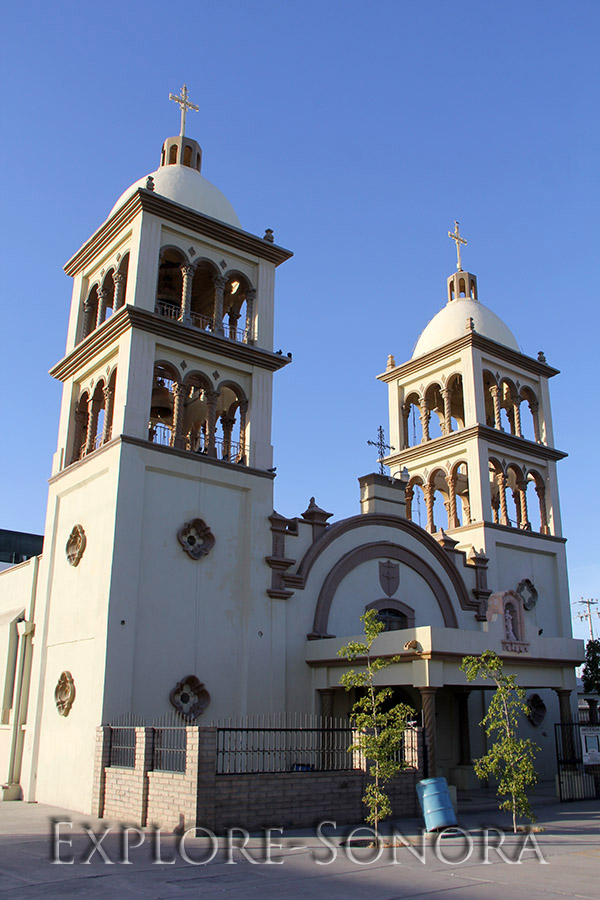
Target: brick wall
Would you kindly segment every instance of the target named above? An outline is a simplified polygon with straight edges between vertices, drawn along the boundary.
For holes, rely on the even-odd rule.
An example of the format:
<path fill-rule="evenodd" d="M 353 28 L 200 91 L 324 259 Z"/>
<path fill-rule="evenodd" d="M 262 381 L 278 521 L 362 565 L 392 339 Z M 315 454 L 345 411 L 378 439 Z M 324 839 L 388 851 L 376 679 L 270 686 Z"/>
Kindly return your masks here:
<path fill-rule="evenodd" d="M 327 818 L 341 824 L 360 823 L 364 818 L 366 809 L 361 800 L 369 779 L 364 771 L 330 772 L 303 772 L 256 774 L 216 775 L 216 728 L 188 727 L 187 732 L 186 769 L 184 773 L 152 771 L 152 728 L 136 728 L 135 769 L 109 767 L 107 728 L 98 728 L 94 780 L 94 808 L 99 816 L 141 826 L 156 825 L 167 831 L 182 830 L 198 825 L 221 833 L 228 827 L 241 827 L 252 830 L 268 827 L 313 827 Z M 411 768 L 402 772 L 391 781 L 387 788 L 395 817 L 411 817 L 417 814 L 416 782 L 422 777 L 422 770 Z M 419 758 L 422 759 L 422 734 L 419 729 Z"/>

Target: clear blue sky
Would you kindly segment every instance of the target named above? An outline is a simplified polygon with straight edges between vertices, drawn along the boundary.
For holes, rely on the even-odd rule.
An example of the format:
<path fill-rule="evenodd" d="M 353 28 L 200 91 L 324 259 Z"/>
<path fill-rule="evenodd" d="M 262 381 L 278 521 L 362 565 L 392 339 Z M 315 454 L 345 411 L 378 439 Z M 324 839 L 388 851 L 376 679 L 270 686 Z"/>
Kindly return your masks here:
<path fill-rule="evenodd" d="M 178 109 L 166 98 L 186 81 L 201 113 L 189 115 L 188 133 L 204 147 L 203 173 L 227 194 L 246 229 L 259 234 L 272 226 L 276 241 L 296 253 L 277 273 L 276 347 L 294 353 L 294 364 L 276 376 L 274 424 L 277 510 L 292 517 L 305 509 L 310 495 L 339 518 L 359 511 L 357 477 L 374 469 L 374 454 L 365 442 L 387 418 L 387 389 L 374 379 L 391 351 L 399 362 L 409 357 L 419 332 L 445 301 L 445 279 L 454 267 L 454 249 L 446 234 L 456 217 L 469 242 L 463 264 L 478 275 L 480 299 L 504 318 L 530 356 L 541 349 L 562 373 L 552 383 L 556 444 L 570 455 L 559 467 L 564 531 L 568 538 L 572 599 L 598 595 L 597 480 L 599 429 L 594 403 L 598 341 L 599 2 L 545 0 L 396 2 L 223 0 L 171 6 L 156 2 L 23 2 L 3 12 L 2 253 L 3 257 L 2 400 L 2 528 L 43 531 L 47 479 L 56 440 L 60 387 L 46 372 L 63 354 L 71 285 L 61 266 L 105 218 L 116 198 L 133 181 L 156 168 L 163 138 L 178 131 Z"/>

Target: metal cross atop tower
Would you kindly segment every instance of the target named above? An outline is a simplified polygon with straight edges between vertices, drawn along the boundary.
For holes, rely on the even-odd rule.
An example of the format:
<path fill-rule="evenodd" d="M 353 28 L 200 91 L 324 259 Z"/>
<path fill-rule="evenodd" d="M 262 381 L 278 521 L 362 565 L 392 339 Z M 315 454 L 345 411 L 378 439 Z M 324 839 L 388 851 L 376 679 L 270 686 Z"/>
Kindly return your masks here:
<path fill-rule="evenodd" d="M 181 95 L 179 96 L 169 92 L 169 99 L 178 103 L 181 110 L 181 119 L 180 136 L 185 136 L 185 129 L 186 113 L 187 109 L 195 111 L 199 111 L 199 107 L 191 103 L 188 98 L 189 96 L 186 84 L 184 84 L 181 91 Z"/>
<path fill-rule="evenodd" d="M 467 240 L 460 236 L 459 227 L 459 223 L 455 220 L 455 227 L 454 232 L 448 232 L 448 236 L 455 241 L 456 245 L 457 253 L 457 270 L 462 272 L 460 249 L 461 245 L 467 245 Z"/>
<path fill-rule="evenodd" d="M 378 451 L 378 461 L 380 466 L 379 474 L 385 474 L 383 460 L 386 450 L 394 450 L 395 448 L 385 443 L 384 430 L 382 426 L 379 426 L 377 432 L 377 441 L 367 440 L 368 445 L 376 447 Z"/>

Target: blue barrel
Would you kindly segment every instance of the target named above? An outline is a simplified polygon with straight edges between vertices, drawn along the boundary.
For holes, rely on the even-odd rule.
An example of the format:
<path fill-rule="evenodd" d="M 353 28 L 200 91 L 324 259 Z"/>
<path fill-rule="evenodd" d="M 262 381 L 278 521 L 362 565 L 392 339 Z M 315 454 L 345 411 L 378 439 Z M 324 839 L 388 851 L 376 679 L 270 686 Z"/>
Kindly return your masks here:
<path fill-rule="evenodd" d="M 451 801 L 446 779 L 442 777 L 424 779 L 417 783 L 416 788 L 420 804 L 425 820 L 425 825 L 428 832 L 458 825 Z"/>

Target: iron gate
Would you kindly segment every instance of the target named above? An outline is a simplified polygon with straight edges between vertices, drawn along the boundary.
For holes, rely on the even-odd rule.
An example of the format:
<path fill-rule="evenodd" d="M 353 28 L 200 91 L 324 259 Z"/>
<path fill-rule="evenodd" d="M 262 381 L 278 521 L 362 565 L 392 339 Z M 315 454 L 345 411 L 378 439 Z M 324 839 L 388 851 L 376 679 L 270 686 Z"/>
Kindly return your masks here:
<path fill-rule="evenodd" d="M 580 729 L 581 723 L 572 722 L 555 724 L 555 734 L 558 776 L 559 797 L 561 801 L 570 801 L 600 798 L 600 766 L 588 766 L 584 763 L 582 742 Z"/>

